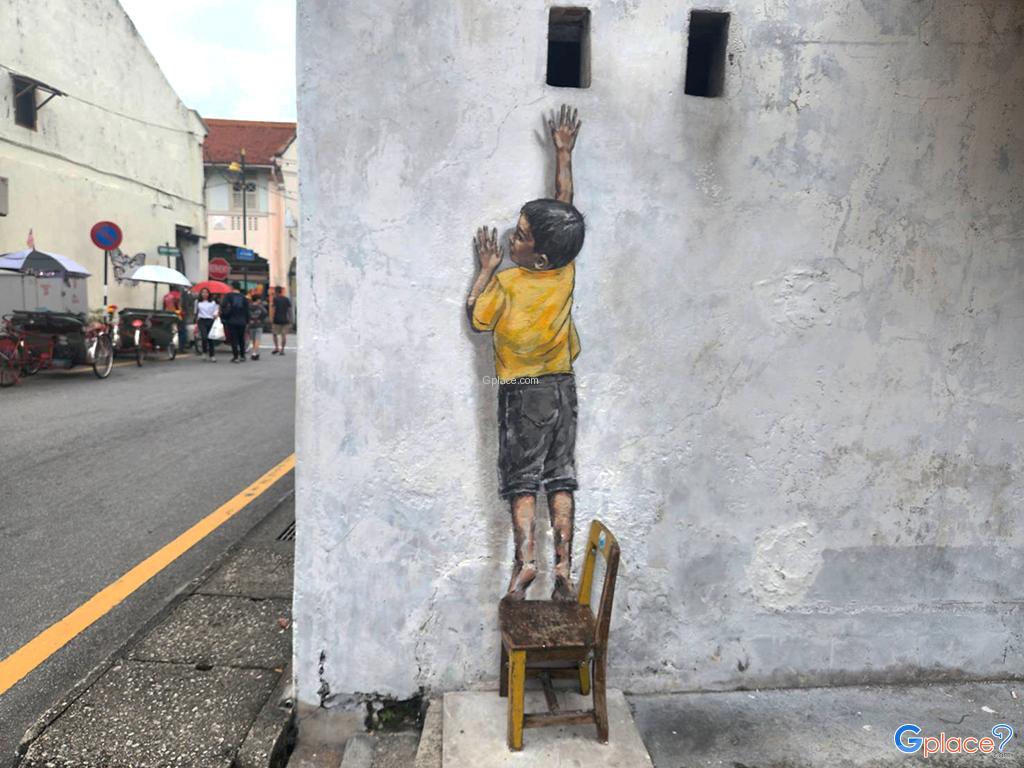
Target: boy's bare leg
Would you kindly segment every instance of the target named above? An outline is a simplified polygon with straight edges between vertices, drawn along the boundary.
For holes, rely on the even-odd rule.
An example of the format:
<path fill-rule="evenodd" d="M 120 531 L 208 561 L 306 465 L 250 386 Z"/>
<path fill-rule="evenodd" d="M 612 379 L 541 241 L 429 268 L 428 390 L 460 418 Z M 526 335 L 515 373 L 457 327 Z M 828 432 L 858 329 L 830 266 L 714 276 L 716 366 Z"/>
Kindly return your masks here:
<path fill-rule="evenodd" d="M 571 491 L 556 491 L 548 495 L 548 505 L 554 541 L 554 565 L 555 583 L 552 594 L 552 600 L 576 601 L 577 596 L 571 573 L 574 526 L 574 499 Z"/>
<path fill-rule="evenodd" d="M 535 495 L 519 495 L 511 499 L 511 512 L 515 549 L 515 557 L 513 570 L 507 592 L 507 597 L 519 600 L 525 599 L 526 590 L 536 577 L 537 571 L 535 559 L 535 521 L 536 499 Z"/>

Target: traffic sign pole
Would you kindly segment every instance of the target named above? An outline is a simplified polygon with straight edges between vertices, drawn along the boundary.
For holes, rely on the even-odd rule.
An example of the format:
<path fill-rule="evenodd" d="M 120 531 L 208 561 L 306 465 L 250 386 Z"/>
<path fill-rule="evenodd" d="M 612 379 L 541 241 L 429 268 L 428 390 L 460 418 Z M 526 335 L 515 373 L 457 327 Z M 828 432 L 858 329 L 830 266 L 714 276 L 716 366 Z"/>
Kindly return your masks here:
<path fill-rule="evenodd" d="M 111 251 L 119 248 L 123 238 L 123 233 L 118 225 L 109 221 L 100 221 L 93 226 L 90 232 L 90 236 L 94 245 L 103 251 L 104 255 L 104 309 L 109 305 L 109 294 L 108 271 Z"/>

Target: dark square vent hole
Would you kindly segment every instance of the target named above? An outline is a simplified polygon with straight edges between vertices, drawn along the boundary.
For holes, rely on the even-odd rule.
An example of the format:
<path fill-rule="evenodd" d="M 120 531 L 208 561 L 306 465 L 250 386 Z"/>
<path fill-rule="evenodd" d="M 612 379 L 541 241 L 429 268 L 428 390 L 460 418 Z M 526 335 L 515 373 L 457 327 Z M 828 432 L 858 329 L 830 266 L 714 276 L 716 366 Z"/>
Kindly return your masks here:
<path fill-rule="evenodd" d="M 549 14 L 547 72 L 547 85 L 559 87 L 586 88 L 590 86 L 590 45 L 589 40 L 590 10 L 583 8 L 551 8 Z"/>
<path fill-rule="evenodd" d="M 693 10 L 690 15 L 685 91 L 687 95 L 706 97 L 720 97 L 723 93 L 730 13 Z"/>

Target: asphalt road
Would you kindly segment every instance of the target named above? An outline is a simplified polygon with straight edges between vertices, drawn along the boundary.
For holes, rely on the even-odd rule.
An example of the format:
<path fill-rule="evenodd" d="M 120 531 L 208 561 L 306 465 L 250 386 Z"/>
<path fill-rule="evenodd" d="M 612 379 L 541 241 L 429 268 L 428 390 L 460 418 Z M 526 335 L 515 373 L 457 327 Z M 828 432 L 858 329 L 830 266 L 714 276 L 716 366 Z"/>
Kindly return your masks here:
<path fill-rule="evenodd" d="M 259 361 L 233 365 L 225 354 L 214 365 L 184 353 L 174 362 L 151 360 L 142 369 L 120 359 L 108 380 L 97 380 L 89 369 L 42 373 L 0 393 L 0 659 L 4 658 L 248 486 L 294 451 L 295 349 L 283 358 L 269 355 L 269 345 Z M 259 521 L 293 488 L 291 473 L 236 516 L 171 565 L 0 697 L 0 767 L 7 764 L 26 729 L 73 685 L 117 649 L 183 587 Z"/>

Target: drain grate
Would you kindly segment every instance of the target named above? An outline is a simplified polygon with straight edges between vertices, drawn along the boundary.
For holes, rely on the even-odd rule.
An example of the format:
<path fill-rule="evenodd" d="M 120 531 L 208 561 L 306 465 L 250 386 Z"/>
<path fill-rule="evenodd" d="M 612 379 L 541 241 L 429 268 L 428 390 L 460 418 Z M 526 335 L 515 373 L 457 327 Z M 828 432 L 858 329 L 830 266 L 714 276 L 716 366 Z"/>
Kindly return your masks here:
<path fill-rule="evenodd" d="M 293 520 L 277 538 L 278 541 L 294 541 L 296 532 L 296 524 Z"/>

